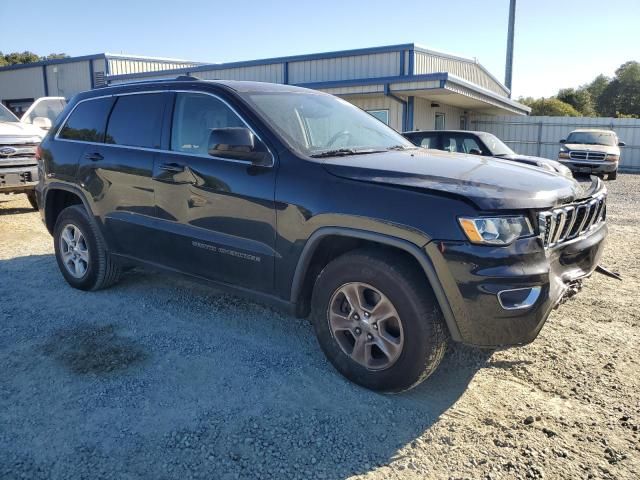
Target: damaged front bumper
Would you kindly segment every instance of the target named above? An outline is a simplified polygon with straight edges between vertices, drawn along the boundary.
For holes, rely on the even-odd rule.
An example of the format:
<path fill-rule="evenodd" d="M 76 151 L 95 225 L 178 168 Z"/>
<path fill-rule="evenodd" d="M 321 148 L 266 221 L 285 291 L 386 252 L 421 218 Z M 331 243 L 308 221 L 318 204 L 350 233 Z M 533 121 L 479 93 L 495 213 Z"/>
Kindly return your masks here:
<path fill-rule="evenodd" d="M 451 308 L 454 325 L 449 324 L 453 339 L 471 345 L 491 348 L 527 344 L 535 339 L 550 313 L 557 305 L 579 291 L 580 282 L 596 270 L 603 252 L 607 230 L 606 222 L 602 222 L 585 235 L 550 248 L 545 248 L 540 237 L 523 238 L 506 247 L 491 247 L 474 245 L 467 242 L 433 241 L 425 247 L 433 263 Z"/>

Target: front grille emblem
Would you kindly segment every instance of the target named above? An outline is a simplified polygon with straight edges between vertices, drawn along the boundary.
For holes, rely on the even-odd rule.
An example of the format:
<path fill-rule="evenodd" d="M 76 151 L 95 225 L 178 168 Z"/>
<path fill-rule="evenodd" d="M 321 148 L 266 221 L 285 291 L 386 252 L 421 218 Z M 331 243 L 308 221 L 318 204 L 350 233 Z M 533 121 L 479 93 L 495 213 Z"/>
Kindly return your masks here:
<path fill-rule="evenodd" d="M 18 149 L 9 146 L 5 146 L 0 148 L 0 156 L 9 157 L 14 155 L 18 153 Z"/>

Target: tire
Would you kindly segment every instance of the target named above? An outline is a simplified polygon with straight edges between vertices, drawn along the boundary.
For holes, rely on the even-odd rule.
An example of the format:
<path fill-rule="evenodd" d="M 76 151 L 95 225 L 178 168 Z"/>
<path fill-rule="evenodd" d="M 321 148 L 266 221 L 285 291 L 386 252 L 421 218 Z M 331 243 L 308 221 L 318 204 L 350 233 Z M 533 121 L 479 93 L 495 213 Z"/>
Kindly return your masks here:
<path fill-rule="evenodd" d="M 311 319 L 320 345 L 328 359 L 339 372 L 355 383 L 372 390 L 396 393 L 410 389 L 422 382 L 434 372 L 444 356 L 449 336 L 439 306 L 424 274 L 402 255 L 374 249 L 363 249 L 347 253 L 330 262 L 321 272 L 316 280 L 312 297 Z M 391 310 L 385 302 L 387 312 L 394 310 L 388 319 L 376 324 L 375 312 L 385 299 L 393 306 Z M 348 293 L 353 298 L 354 288 L 365 307 L 354 309 L 346 298 Z M 371 346 L 363 348 L 366 364 L 353 358 L 358 357 L 362 360 L 362 348 L 356 349 L 358 340 Z M 393 339 L 394 349 L 388 349 L 389 339 Z M 377 346 L 381 343 L 385 345 L 386 353 Z M 368 320 L 360 318 L 368 315 Z M 395 356 L 387 353 L 395 351 Z M 348 347 L 353 344 L 351 352 Z"/>
<path fill-rule="evenodd" d="M 608 174 L 607 179 L 608 180 L 615 180 L 617 177 L 617 171 L 615 171 L 613 172 Z"/>
<path fill-rule="evenodd" d="M 29 202 L 33 208 L 33 209 L 38 210 L 38 206 L 35 191 L 30 191 L 26 193 Z"/>
<path fill-rule="evenodd" d="M 111 258 L 105 247 L 104 242 L 97 228 L 88 216 L 83 206 L 74 205 L 64 209 L 57 218 L 54 229 L 54 246 L 57 262 L 64 279 L 74 288 L 87 291 L 93 291 L 109 287 L 119 280 L 121 269 Z M 67 239 L 72 237 L 77 240 L 73 252 L 69 246 L 69 242 L 63 238 L 63 234 Z M 77 237 L 75 235 L 76 229 L 79 233 Z M 76 261 L 71 257 L 76 257 Z"/>

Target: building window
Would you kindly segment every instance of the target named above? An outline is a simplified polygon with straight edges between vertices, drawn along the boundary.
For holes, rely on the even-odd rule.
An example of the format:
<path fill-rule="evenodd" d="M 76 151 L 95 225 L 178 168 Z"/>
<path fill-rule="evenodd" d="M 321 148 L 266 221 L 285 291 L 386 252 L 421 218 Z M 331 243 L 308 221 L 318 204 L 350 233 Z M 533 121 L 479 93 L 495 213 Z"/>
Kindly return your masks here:
<path fill-rule="evenodd" d="M 460 118 L 460 130 L 467 130 L 467 118 L 465 115 L 461 115 Z"/>
<path fill-rule="evenodd" d="M 366 112 L 373 116 L 382 122 L 387 125 L 389 125 L 389 110 L 387 109 L 381 109 L 379 110 L 366 110 Z"/>
<path fill-rule="evenodd" d="M 435 116 L 435 129 L 438 130 L 444 130 L 445 128 L 445 114 L 443 113 L 436 113 Z"/>

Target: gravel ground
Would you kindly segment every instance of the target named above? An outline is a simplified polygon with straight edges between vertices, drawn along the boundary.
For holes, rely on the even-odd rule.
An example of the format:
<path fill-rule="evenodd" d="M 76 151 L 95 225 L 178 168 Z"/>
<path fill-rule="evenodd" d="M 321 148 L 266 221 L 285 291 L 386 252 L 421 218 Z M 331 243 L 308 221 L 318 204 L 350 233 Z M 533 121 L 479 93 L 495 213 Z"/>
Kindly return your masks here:
<path fill-rule="evenodd" d="M 341 378 L 324 359 L 307 322 L 185 281 L 155 273 L 132 270 L 115 288 L 91 294 L 73 290 L 62 279 L 54 259 L 51 239 L 23 195 L 0 198 L 0 479 L 201 478 L 212 479 L 475 478 L 640 478 L 640 382 L 638 348 L 640 341 L 640 176 L 623 175 L 608 184 L 610 237 L 603 263 L 626 277 L 623 283 L 597 275 L 588 280 L 581 294 L 554 312 L 538 339 L 530 346 L 491 353 L 457 346 L 451 347 L 440 369 L 422 385 L 408 393 L 389 397 L 364 390 Z"/>

